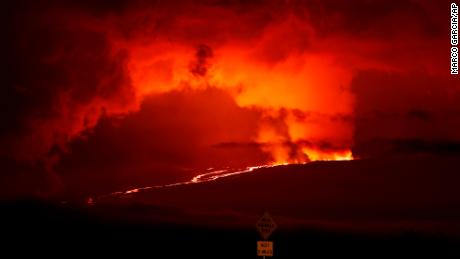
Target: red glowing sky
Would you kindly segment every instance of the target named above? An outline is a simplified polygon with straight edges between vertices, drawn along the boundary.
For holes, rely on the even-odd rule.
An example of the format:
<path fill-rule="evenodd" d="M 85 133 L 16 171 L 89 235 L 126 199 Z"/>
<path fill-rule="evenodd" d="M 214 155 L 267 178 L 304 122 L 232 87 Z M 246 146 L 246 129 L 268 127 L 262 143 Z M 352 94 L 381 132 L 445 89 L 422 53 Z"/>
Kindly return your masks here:
<path fill-rule="evenodd" d="M 7 62 L 1 96 L 1 110 L 0 155 L 7 169 L 4 178 L 19 183 L 14 189 L 37 189 L 70 190 L 85 192 L 177 177 L 191 169 L 219 166 L 243 166 L 272 163 L 287 163 L 384 155 L 397 152 L 452 152 L 460 139 L 460 92 L 457 79 L 449 75 L 449 24 L 442 4 L 424 0 L 384 1 L 208 1 L 115 1 L 110 3 L 87 1 L 70 1 L 65 4 L 52 1 L 9 3 L 1 21 L 8 36 L 1 42 Z"/>

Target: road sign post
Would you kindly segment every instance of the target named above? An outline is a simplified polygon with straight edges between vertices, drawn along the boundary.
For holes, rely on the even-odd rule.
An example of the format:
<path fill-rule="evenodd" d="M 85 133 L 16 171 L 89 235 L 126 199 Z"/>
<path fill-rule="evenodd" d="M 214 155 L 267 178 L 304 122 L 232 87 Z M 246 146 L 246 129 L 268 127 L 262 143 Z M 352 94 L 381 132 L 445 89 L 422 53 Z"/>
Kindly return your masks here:
<path fill-rule="evenodd" d="M 271 241 L 258 241 L 257 244 L 257 252 L 258 256 L 263 256 L 264 259 L 266 255 L 267 256 L 269 257 L 273 256 L 273 242 Z"/>
<path fill-rule="evenodd" d="M 266 241 L 269 237 L 277 227 L 277 226 L 272 217 L 266 212 L 265 212 L 263 216 L 257 221 L 256 226 L 257 229 L 261 235 L 264 240 L 265 241 L 258 241 L 257 244 L 257 252 L 258 256 L 262 256 L 265 259 L 265 256 L 272 257 L 273 255 L 273 242 L 271 241 Z"/>

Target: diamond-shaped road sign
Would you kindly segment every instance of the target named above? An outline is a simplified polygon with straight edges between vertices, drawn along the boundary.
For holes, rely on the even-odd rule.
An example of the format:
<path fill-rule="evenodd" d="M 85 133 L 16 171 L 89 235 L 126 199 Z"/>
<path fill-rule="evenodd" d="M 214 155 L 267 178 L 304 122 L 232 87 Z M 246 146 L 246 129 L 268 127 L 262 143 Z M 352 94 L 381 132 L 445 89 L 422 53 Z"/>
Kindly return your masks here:
<path fill-rule="evenodd" d="M 263 216 L 259 219 L 256 225 L 257 228 L 262 237 L 266 240 L 273 232 L 276 228 L 277 226 L 276 224 L 270 215 L 266 212 L 265 212 Z"/>

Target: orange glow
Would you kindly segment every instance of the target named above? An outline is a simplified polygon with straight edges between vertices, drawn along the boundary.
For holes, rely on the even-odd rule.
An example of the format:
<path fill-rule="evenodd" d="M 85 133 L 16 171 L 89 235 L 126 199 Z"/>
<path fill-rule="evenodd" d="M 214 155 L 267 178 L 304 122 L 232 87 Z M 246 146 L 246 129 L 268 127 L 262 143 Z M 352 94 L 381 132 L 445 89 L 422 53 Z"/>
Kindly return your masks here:
<path fill-rule="evenodd" d="M 182 180 L 185 175 L 200 172 L 197 182 L 236 174 L 255 164 L 265 166 L 308 163 L 312 161 L 347 160 L 369 157 L 404 156 L 408 154 L 455 153 L 460 131 L 459 86 L 446 67 L 444 11 L 425 0 L 399 1 L 387 5 L 382 1 L 323 1 L 283 0 L 253 1 L 193 0 L 159 1 L 134 0 L 130 1 L 47 1 L 43 4 L 11 4 L 5 21 L 6 74 L 1 93 L 3 127 L 0 131 L 0 159 L 5 180 L 17 178 L 21 186 L 5 185 L 6 192 L 41 192 L 44 188 L 57 195 L 79 196 L 119 188 L 128 189 L 126 196 L 143 190 L 132 186 Z M 226 172 L 215 171 L 203 173 L 202 168 L 218 168 Z"/>
<path fill-rule="evenodd" d="M 253 140 L 258 143 L 269 143 L 262 148 L 265 152 L 270 153 L 275 163 L 301 163 L 311 160 L 323 160 L 342 159 L 351 155 L 323 153 L 318 149 L 314 155 L 311 151 L 292 155 L 292 150 L 282 143 L 307 139 L 325 140 L 324 139 L 346 143 L 351 142 L 353 129 L 351 124 L 338 121 L 331 121 L 328 117 L 338 114 L 352 114 L 353 97 L 344 87 L 350 83 L 351 77 L 351 72 L 337 64 L 333 56 L 328 54 L 306 54 L 289 56 L 284 60 L 271 65 L 254 58 L 255 49 L 248 46 L 223 46 L 214 49 L 214 56 L 209 60 L 210 65 L 206 74 L 202 76 L 196 76 L 190 72 L 190 64 L 195 63 L 194 48 L 176 45 L 155 45 L 142 47 L 130 46 L 132 53 L 129 68 L 133 84 L 138 90 L 138 96 L 140 100 L 146 95 L 162 93 L 176 89 L 187 88 L 197 89 L 209 87 L 214 87 L 228 91 L 234 98 L 238 106 L 264 110 L 266 118 L 278 118 L 278 126 L 271 123 L 262 123 L 259 128 L 259 133 Z M 316 118 L 307 118 L 303 120 L 295 117 L 293 110 L 307 114 L 321 114 Z M 158 48 L 165 49 L 158 55 Z M 281 116 L 282 111 L 286 111 L 286 116 Z"/>
<path fill-rule="evenodd" d="M 311 149 L 305 148 L 301 150 L 309 157 L 310 161 L 334 161 L 332 160 L 338 161 L 342 161 L 353 160 L 353 156 L 351 151 L 349 150 L 340 151 L 326 152 Z"/>
<path fill-rule="evenodd" d="M 354 100 L 349 88 L 354 72 L 343 60 L 343 55 L 329 46 L 328 40 L 317 39 L 314 32 L 307 23 L 291 17 L 280 23 L 267 27 L 260 37 L 246 40 L 232 40 L 211 44 L 185 42 L 159 38 L 152 41 L 141 38 L 137 40 L 115 39 L 117 48 L 128 50 L 130 56 L 127 66 L 132 84 L 136 90 L 137 102 L 141 103 L 146 96 L 165 93 L 174 90 L 216 88 L 228 92 L 240 107 L 263 111 L 264 118 L 259 127 L 257 136 L 252 137 L 254 142 L 262 144 L 261 149 L 270 155 L 275 163 L 303 163 L 312 160 L 342 158 L 343 154 L 322 153 L 320 149 L 314 152 L 303 152 L 298 148 L 285 144 L 306 141 L 312 142 L 313 146 L 320 142 L 331 142 L 343 146 L 350 146 L 353 138 L 353 123 L 348 121 L 334 120 L 334 116 L 352 116 Z M 213 52 L 200 58 L 197 48 L 204 45 Z M 192 66 L 199 66 L 205 72 L 200 74 L 193 73 Z M 292 38 L 289 46 L 283 46 L 285 37 Z M 308 44 L 300 35 L 309 39 Z M 303 50 L 305 43 L 309 49 Z"/>

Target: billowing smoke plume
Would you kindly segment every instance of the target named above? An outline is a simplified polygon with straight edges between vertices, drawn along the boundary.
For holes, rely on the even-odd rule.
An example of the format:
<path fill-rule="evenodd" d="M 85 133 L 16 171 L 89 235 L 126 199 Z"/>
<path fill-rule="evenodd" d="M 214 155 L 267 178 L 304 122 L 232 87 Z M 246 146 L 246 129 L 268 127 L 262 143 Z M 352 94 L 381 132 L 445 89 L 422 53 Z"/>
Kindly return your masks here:
<path fill-rule="evenodd" d="M 439 141 L 432 136 L 443 131 L 432 128 L 414 135 L 413 131 L 426 121 L 438 128 L 448 118 L 432 119 L 445 110 L 455 115 L 460 94 L 447 73 L 449 49 L 443 44 L 448 27 L 443 23 L 442 8 L 428 1 L 304 1 L 185 1 L 70 1 L 65 3 L 17 1 L 2 8 L 2 26 L 6 34 L 1 44 L 4 52 L 4 75 L 0 96 L 0 144 L 1 159 L 13 164 L 23 161 L 39 161 L 54 167 L 57 157 L 67 156 L 67 162 L 77 150 L 73 143 L 82 138 L 93 138 L 106 131 L 97 127 L 99 121 L 116 120 L 126 132 L 120 135 L 103 134 L 108 137 L 128 136 L 138 128 L 146 127 L 154 132 L 148 136 L 156 141 L 142 151 L 156 153 L 157 160 L 169 161 L 168 155 L 180 157 L 181 165 L 191 165 L 193 160 L 204 166 L 210 162 L 203 158 L 215 153 L 215 149 L 226 150 L 223 161 L 238 161 L 230 157 L 248 146 L 270 157 L 258 156 L 251 161 L 282 163 L 351 158 L 351 148 L 363 157 L 382 145 L 412 138 Z M 139 111 L 160 100 L 171 100 L 170 104 L 151 109 L 152 121 L 147 118 L 125 125 Z M 155 144 L 183 132 L 191 133 L 174 151 L 156 152 L 169 145 Z M 382 119 L 387 127 L 407 115 L 417 119 L 403 130 L 382 132 Z M 207 96 L 217 98 L 218 102 L 202 98 L 200 104 L 190 103 L 186 96 Z M 202 135 L 211 124 L 215 129 L 206 136 Z M 379 109 L 398 111 L 390 114 L 379 113 Z M 448 140 L 458 136 L 451 131 Z M 396 80 L 401 87 L 391 88 Z M 172 93 L 179 94 L 174 98 L 167 97 Z M 397 99 L 402 91 L 405 99 Z M 188 152 L 180 152 L 186 145 Z"/>

